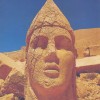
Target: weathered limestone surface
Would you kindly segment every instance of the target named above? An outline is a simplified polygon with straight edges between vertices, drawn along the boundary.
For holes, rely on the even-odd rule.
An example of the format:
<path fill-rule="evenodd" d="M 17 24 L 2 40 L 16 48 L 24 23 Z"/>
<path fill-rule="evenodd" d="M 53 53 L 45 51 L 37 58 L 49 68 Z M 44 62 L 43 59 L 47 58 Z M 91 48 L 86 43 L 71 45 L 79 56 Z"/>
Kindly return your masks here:
<path fill-rule="evenodd" d="M 15 95 L 13 94 L 10 94 L 6 95 L 2 97 L 0 97 L 0 100 L 18 100 L 18 98 L 13 96 Z"/>
<path fill-rule="evenodd" d="M 2 85 L 1 90 L 0 89 L 1 94 L 0 95 L 3 95 L 11 93 L 15 94 L 17 96 L 22 96 L 23 97 L 24 96 L 23 92 L 24 94 L 24 89 L 25 79 L 24 75 L 18 71 L 14 69 L 13 69 L 7 77 Z"/>
<path fill-rule="evenodd" d="M 25 99 L 28 100 L 38 100 L 77 100 L 76 95 L 76 84 L 75 79 L 76 81 L 75 63 L 75 59 L 76 51 L 74 45 L 75 41 L 75 37 L 74 36 L 73 31 L 68 21 L 57 6 L 53 1 L 54 0 L 47 0 L 43 7 L 42 8 L 36 16 L 31 25 L 28 31 L 26 39 L 26 44 L 27 42 L 26 49 L 26 72 L 25 74 L 27 78 L 25 89 Z"/>
<path fill-rule="evenodd" d="M 96 73 L 86 73 L 82 74 L 81 72 L 80 77 L 78 75 L 77 79 L 76 84 L 77 82 L 77 96 L 78 100 L 100 100 L 100 74 Z M 1 96 L 3 97 L 0 97 L 0 100 L 10 100 L 6 98 L 4 97 L 6 96 Z M 16 99 L 14 100 L 25 100 L 23 99 L 22 99 L 15 97 Z M 30 93 L 28 97 L 29 97 L 29 100 L 30 100 Z M 0 81 L 5 82 L 3 80 Z M 13 99 L 9 99 L 11 100 Z M 12 97 L 12 94 L 11 95 Z"/>
<path fill-rule="evenodd" d="M 11 52 L 5 52 L 4 54 L 9 57 L 15 61 L 17 61 L 24 62 L 25 60 L 25 48 L 27 47 L 23 46 L 22 46 L 20 50 L 15 51 Z"/>
<path fill-rule="evenodd" d="M 91 28 L 89 29 L 82 29 L 76 30 L 74 31 L 75 35 L 75 45 L 77 49 L 78 56 L 79 58 L 83 58 L 84 57 L 84 53 L 85 49 L 89 47 L 90 51 L 90 56 L 93 56 L 100 55 L 100 28 Z"/>
<path fill-rule="evenodd" d="M 47 34 L 52 33 L 52 31 L 58 32 L 57 30 L 59 30 L 59 32 L 58 34 L 62 32 L 65 32 L 65 34 L 67 30 L 71 35 L 70 36 L 67 32 L 67 38 L 68 36 L 71 40 L 72 37 L 74 43 L 74 41 L 73 31 L 68 20 L 67 19 L 60 10 L 57 6 L 53 1 L 54 0 L 47 0 L 47 1 L 42 8 L 38 13 L 32 22 L 32 23 L 27 33 L 27 40 L 26 38 L 27 46 L 28 46 L 30 39 L 34 31 L 34 35 L 37 35 L 41 33 L 39 32 L 44 32 L 44 30 L 50 32 Z M 53 27 L 53 29 L 46 28 L 49 26 L 49 27 Z M 61 28 L 65 30 L 58 29 Z M 43 28 L 45 29 L 42 29 Z M 26 48 L 27 50 L 27 47 Z"/>
<path fill-rule="evenodd" d="M 24 94 L 23 95 L 24 89 L 24 81 L 25 79 L 24 74 L 25 62 L 16 61 L 18 62 L 16 62 L 10 58 L 5 55 L 1 53 L 0 54 L 0 78 L 4 80 L 4 82 L 1 82 L 0 87 L 0 96 L 11 93 L 13 93 L 18 96 L 23 96 Z"/>
<path fill-rule="evenodd" d="M 8 57 L 2 53 L 0 53 L 0 78 L 2 79 L 6 79 L 6 78 L 12 69 L 15 69 L 23 74 L 24 74 L 25 62 L 22 63 L 18 61 L 16 62 L 12 59 Z"/>
<path fill-rule="evenodd" d="M 100 100 L 100 74 L 96 73 L 86 73 L 82 74 L 81 72 L 80 77 L 77 77 L 77 82 L 76 80 L 77 86 L 77 96 L 78 100 Z"/>
<path fill-rule="evenodd" d="M 96 56 L 87 57 L 81 58 L 77 58 L 76 61 L 76 73 L 78 74 L 84 72 L 84 73 L 89 72 L 100 72 L 100 67 L 99 63 L 100 65 L 99 58 L 100 60 L 100 55 L 98 55 Z M 0 72 L 1 70 L 1 75 L 0 73 L 1 78 L 5 79 L 3 77 L 7 76 L 8 74 L 7 73 L 3 73 L 3 71 L 2 71 L 4 68 L 9 71 L 9 67 L 3 67 L 5 68 L 1 67 Z M 10 52 L 6 53 L 6 55 L 12 58 L 13 58 L 14 62 L 15 61 L 15 57 L 14 59 L 13 55 L 16 56 L 17 55 L 17 51 L 15 52 Z M 21 56 L 22 58 L 21 57 L 20 59 L 20 55 L 18 59 L 17 57 L 17 62 L 16 60 L 17 64 L 19 63 L 18 67 L 19 66 L 22 65 L 23 67 L 25 63 L 25 59 L 24 62 L 21 62 L 18 60 L 24 58 L 26 58 Z M 22 70 L 23 72 L 23 69 Z"/>
<path fill-rule="evenodd" d="M 99 100 L 100 98 L 100 75 L 95 73 L 92 73 L 82 74 L 81 71 L 85 72 L 87 67 L 93 64 L 94 65 L 97 64 L 99 64 L 99 54 L 98 56 L 94 57 L 96 56 L 92 57 L 87 57 L 83 59 L 77 60 L 77 64 L 76 64 L 80 70 L 79 72 L 80 76 L 80 78 L 78 75 L 77 79 L 76 84 L 77 82 L 77 94 L 78 100 Z M 10 74 L 8 75 L 13 77 L 11 78 L 5 78 L 8 79 L 4 81 L 3 79 L 0 79 L 0 89 L 3 85 L 5 87 L 1 90 L 5 92 L 0 93 L 1 95 L 2 93 L 2 97 L 0 97 L 0 100 L 13 100 L 11 99 L 6 99 L 8 98 L 7 94 L 10 95 L 7 93 L 13 93 L 17 95 L 19 98 L 19 96 L 23 97 L 23 87 L 24 80 L 23 75 L 22 77 L 20 73 L 15 71 L 15 74 L 14 75 L 10 75 Z M 90 68 L 89 67 L 88 72 L 91 72 L 92 70 L 92 68 Z M 20 86 L 22 86 L 19 90 L 19 84 L 21 84 Z M 30 93 L 29 92 L 31 91 L 29 91 L 28 98 L 30 97 Z M 85 67 L 82 69 L 80 69 L 81 66 Z M 16 97 L 17 100 L 21 100 L 20 99 Z M 95 72 L 95 68 L 94 66 L 93 66 L 94 68 L 93 68 Z M 100 69 L 97 69 L 98 72 Z M 17 78 L 15 77 L 18 76 Z M 15 80 L 18 79 L 17 81 Z M 12 85 L 9 84 L 14 84 Z M 29 85 L 28 87 L 30 88 Z M 5 86 L 4 85 L 5 82 Z M 6 98 L 5 96 L 6 94 Z M 13 72 L 14 74 L 14 71 Z M 12 95 L 11 96 L 12 98 Z M 35 96 L 34 97 L 35 99 Z"/>
<path fill-rule="evenodd" d="M 84 73 L 94 73 L 92 72 L 96 73 L 100 73 L 100 55 L 96 55 L 98 56 L 87 57 L 79 59 L 76 60 L 76 70 L 77 74 Z"/>
<path fill-rule="evenodd" d="M 6 55 L 0 53 L 0 97 L 1 95 L 0 100 L 22 100 L 25 96 L 25 100 L 77 100 L 75 99 L 82 100 L 100 100 L 100 75 L 97 73 L 89 73 L 92 72 L 100 72 L 100 56 L 90 57 L 85 58 L 76 60 L 76 68 L 77 74 L 81 75 L 77 77 L 77 82 L 75 80 L 75 53 L 76 53 L 74 45 L 75 40 L 74 39 L 73 31 L 68 21 L 59 9 L 52 0 L 47 0 L 47 1 L 43 7 L 37 15 L 33 21 L 28 31 L 27 38 L 26 43 L 27 41 L 27 45 L 26 48 L 27 52 L 25 53 L 25 49 L 23 47 L 24 53 L 23 51 L 20 53 L 14 52 L 10 54 L 9 53 L 5 53 Z M 74 83 L 77 83 L 77 98 L 76 97 L 76 84 Z M 25 67 L 25 62 L 26 64 L 26 73 L 24 73 Z M 80 73 L 84 73 L 82 72 L 88 72 L 85 74 L 80 74 Z M 26 53 L 27 55 L 26 58 L 25 57 Z M 25 86 L 25 90 L 24 92 L 24 88 Z M 26 80 L 25 78 L 26 75 Z"/>

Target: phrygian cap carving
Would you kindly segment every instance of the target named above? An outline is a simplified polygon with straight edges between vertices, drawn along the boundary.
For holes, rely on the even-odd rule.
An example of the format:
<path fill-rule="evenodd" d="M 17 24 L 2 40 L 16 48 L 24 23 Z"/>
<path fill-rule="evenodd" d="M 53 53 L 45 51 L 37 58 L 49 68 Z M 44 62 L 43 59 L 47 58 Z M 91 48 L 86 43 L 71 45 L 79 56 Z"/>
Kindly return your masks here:
<path fill-rule="evenodd" d="M 26 42 L 28 47 L 29 43 L 31 37 L 35 30 L 39 29 L 43 27 L 58 27 L 66 29 L 66 32 L 67 30 L 70 34 L 73 44 L 74 44 L 74 39 L 75 41 L 73 31 L 70 25 L 70 24 L 67 19 L 60 10 L 54 2 L 53 0 L 47 0 L 43 7 L 41 9 L 33 20 L 31 25 L 27 33 L 27 35 Z"/>

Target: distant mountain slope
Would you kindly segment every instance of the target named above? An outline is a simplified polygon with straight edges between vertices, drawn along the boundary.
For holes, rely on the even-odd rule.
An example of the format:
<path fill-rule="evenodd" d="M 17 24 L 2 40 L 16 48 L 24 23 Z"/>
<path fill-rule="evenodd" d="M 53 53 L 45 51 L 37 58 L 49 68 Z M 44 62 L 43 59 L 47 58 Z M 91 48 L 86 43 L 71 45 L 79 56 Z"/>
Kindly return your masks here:
<path fill-rule="evenodd" d="M 90 55 L 96 55 L 100 54 L 100 28 L 92 28 L 90 29 L 84 29 L 76 30 L 74 31 L 75 35 L 76 43 L 75 41 L 76 49 L 77 47 L 79 57 L 83 57 L 83 53 L 86 48 L 89 47 L 90 51 Z"/>
<path fill-rule="evenodd" d="M 6 52 L 4 54 L 16 61 L 18 61 L 18 60 L 22 62 L 26 61 L 25 60 L 25 46 L 23 47 L 19 50 L 16 51 Z"/>

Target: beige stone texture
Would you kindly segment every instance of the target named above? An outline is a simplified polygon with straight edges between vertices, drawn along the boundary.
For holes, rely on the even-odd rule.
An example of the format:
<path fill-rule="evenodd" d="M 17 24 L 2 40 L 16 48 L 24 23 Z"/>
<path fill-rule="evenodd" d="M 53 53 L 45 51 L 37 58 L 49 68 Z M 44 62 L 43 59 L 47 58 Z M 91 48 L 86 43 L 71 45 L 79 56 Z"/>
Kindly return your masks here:
<path fill-rule="evenodd" d="M 78 100 L 100 100 L 100 74 L 96 73 L 83 73 L 85 74 L 80 74 L 80 77 L 77 77 L 77 82 L 76 80 L 77 86 L 77 96 Z"/>
<path fill-rule="evenodd" d="M 2 79 L 0 79 L 0 90 L 2 86 L 2 84 L 4 84 L 4 80 Z"/>
<path fill-rule="evenodd" d="M 24 87 L 24 77 L 25 79 L 24 74 L 25 62 L 15 61 L 4 54 L 0 53 L 0 78 L 6 80 L 1 84 L 0 89 L 0 95 L 4 95 L 6 94 L 13 93 L 18 96 L 23 96 L 24 94 L 23 95 Z"/>
<path fill-rule="evenodd" d="M 87 57 L 79 59 L 76 60 L 76 70 L 77 74 L 84 73 L 100 73 L 100 55 L 96 55 L 98 56 Z"/>
<path fill-rule="evenodd" d="M 20 72 L 14 69 L 13 69 L 7 77 L 2 85 L 1 90 L 0 89 L 1 94 L 0 95 L 3 95 L 11 93 L 15 94 L 17 96 L 22 96 L 23 97 L 24 96 L 23 92 L 24 94 L 24 89 L 25 79 L 24 75 Z"/>
<path fill-rule="evenodd" d="M 33 21 L 27 33 L 27 38 L 26 40 L 27 44 L 26 48 L 24 47 L 19 51 L 10 52 L 6 53 L 0 53 L 0 100 L 19 100 L 25 96 L 25 100 L 100 100 L 100 73 L 100 60 L 100 28 L 88 29 L 77 30 L 75 31 L 76 42 L 75 44 L 78 51 L 78 58 L 82 58 L 83 59 L 77 59 L 76 62 L 76 74 L 75 71 L 75 56 L 72 54 L 75 54 L 75 50 L 74 43 L 75 42 L 74 38 L 73 31 L 68 21 L 53 1 L 54 0 L 48 0 L 39 12 Z M 88 51 L 84 52 L 87 47 L 91 48 L 90 49 L 90 57 L 85 57 L 84 59 L 83 57 L 88 55 Z M 24 73 L 25 67 L 25 62 L 26 64 L 26 73 Z M 77 99 L 76 96 L 76 88 L 77 90 Z M 75 77 L 77 72 L 77 80 Z M 58 40 L 58 44 L 53 44 L 57 42 Z M 69 40 L 66 41 L 65 37 Z M 25 54 L 26 56 L 27 59 L 25 59 Z M 70 44 L 70 40 L 71 42 L 73 44 Z M 66 45 L 66 42 L 68 44 L 70 45 Z M 28 52 L 25 52 L 25 48 L 26 50 Z M 61 46 L 58 45 L 61 43 Z M 65 40 L 65 41 L 61 41 L 61 40 Z M 76 86 L 77 83 L 77 88 Z"/>
<path fill-rule="evenodd" d="M 100 55 L 100 28 L 92 28 L 88 29 L 84 29 L 76 30 L 74 31 L 75 35 L 75 45 L 77 49 L 78 56 L 79 58 L 83 58 L 84 56 L 84 52 L 87 47 L 91 48 L 90 49 L 90 56 Z"/>
<path fill-rule="evenodd" d="M 2 97 L 0 97 L 0 100 L 18 100 L 17 98 L 15 99 L 14 94 L 8 94 Z"/>
<path fill-rule="evenodd" d="M 84 73 L 82 74 L 81 72 L 80 76 L 77 76 L 77 82 L 76 80 L 77 86 L 77 96 L 78 100 L 99 100 L 100 98 L 100 74 L 96 73 Z M 30 93 L 31 94 L 29 90 L 28 94 L 29 93 L 27 98 L 29 99 L 27 100 L 31 100 L 30 97 L 31 97 Z M 2 96 L 3 100 L 7 100 L 3 98 L 5 98 L 6 97 Z M 33 99 L 33 100 L 37 99 L 35 97 L 34 95 L 34 98 L 36 99 Z M 16 96 L 17 100 L 19 100 L 21 99 L 18 99 Z M 29 88 L 31 89 L 30 86 Z M 1 98 L 0 100 L 2 100 Z"/>
<path fill-rule="evenodd" d="M 77 96 L 78 100 L 99 100 L 100 98 L 100 74 L 96 73 L 83 73 L 84 74 L 80 73 L 80 78 L 78 75 L 77 78 L 77 82 L 76 80 L 77 86 Z M 99 56 L 95 57 L 96 56 L 92 57 L 87 57 L 83 59 L 80 59 L 79 61 L 80 63 L 75 64 L 78 65 L 78 69 L 80 66 L 85 66 L 83 67 L 85 68 L 90 65 L 98 64 L 99 62 Z M 24 82 L 23 78 L 19 78 L 18 80 L 21 79 L 23 80 L 21 81 L 14 82 L 15 80 L 15 78 L 12 78 L 13 83 L 20 84 L 20 82 L 24 83 L 22 82 Z M 27 98 L 29 99 L 27 100 L 31 100 L 30 97 L 31 97 L 30 93 L 31 94 L 29 90 L 28 94 L 29 93 Z M 4 83 L 4 80 L 0 79 L 0 81 L 1 87 Z M 9 91 L 8 88 L 5 88 L 5 91 L 8 91 L 8 93 L 9 93 L 13 92 L 9 89 Z M 0 100 L 6 100 L 5 97 L 1 96 L 3 97 L 0 97 Z M 91 68 L 90 69 L 89 67 L 88 72 L 91 72 Z M 23 94 L 22 92 L 24 91 L 21 91 L 21 94 Z M 28 86 L 30 89 L 32 91 L 30 87 Z M 21 100 L 19 99 L 16 97 L 18 100 Z M 34 98 L 36 99 L 35 95 Z M 84 72 L 84 68 L 83 70 L 83 72 Z M 16 94 L 15 90 L 14 92 Z M 5 92 L 6 95 L 7 92 Z M 8 86 L 9 88 L 9 83 Z M 16 87 L 18 86 L 17 84 Z M 17 71 L 16 73 L 18 73 Z M 20 75 L 18 76 L 20 77 Z M 15 89 L 15 87 L 13 88 Z M 95 70 L 95 67 L 94 68 Z"/>
<path fill-rule="evenodd" d="M 28 45 L 32 34 L 34 34 L 34 36 L 35 36 L 41 33 L 48 32 L 48 34 L 52 33 L 53 30 L 54 32 L 60 34 L 58 33 L 65 32 L 68 38 L 69 37 L 74 42 L 73 30 L 70 25 L 70 24 L 67 19 L 57 6 L 53 1 L 54 0 L 47 0 L 47 1 L 43 6 L 36 16 L 33 20 L 31 25 L 27 33 L 27 35 L 26 42 L 28 47 Z M 48 28 L 46 27 L 50 27 L 53 29 Z M 57 31 L 58 29 L 59 31 L 59 32 Z M 64 30 L 61 30 L 62 29 Z M 26 48 L 27 50 L 27 47 Z"/>
<path fill-rule="evenodd" d="M 25 100 L 33 100 L 33 98 L 36 100 L 76 100 L 76 86 L 75 79 L 76 74 L 75 69 L 75 51 L 74 44 L 75 40 L 74 36 L 73 31 L 68 21 L 57 6 L 53 1 L 54 0 L 47 0 L 43 7 L 42 8 L 36 16 L 31 25 L 27 33 L 26 42 L 27 43 L 26 48 L 26 74 L 25 74 L 27 79 L 25 89 Z"/>
<path fill-rule="evenodd" d="M 76 72 L 78 74 L 83 72 L 86 73 L 87 71 L 89 74 L 90 72 L 100 72 L 100 66 L 99 65 L 100 63 L 99 63 L 99 60 L 100 58 L 98 54 L 97 56 L 85 57 L 85 58 L 78 58 L 76 59 Z M 12 56 L 17 54 L 17 52 L 19 52 L 19 51 L 16 51 L 16 52 L 8 52 L 8 53 L 6 53 L 7 56 L 11 57 L 12 59 L 15 60 L 15 58 Z M 23 55 L 24 57 L 21 56 L 22 58 L 20 58 L 20 55 L 16 62 L 19 63 L 20 66 L 20 61 L 18 59 L 21 59 L 25 57 L 25 55 Z M 6 73 L 3 73 L 1 76 L 3 77 L 9 75 L 8 74 L 6 75 Z M 25 64 L 25 61 L 21 63 L 21 65 L 23 64 L 24 65 Z M 14 54 L 12 55 L 12 54 Z M 1 72 L 3 72 L 1 71 Z M 3 74 L 5 74 L 3 75 Z M 5 53 L 4 54 L 5 54 Z M 1 70 L 1 69 L 0 70 Z"/>
<path fill-rule="evenodd" d="M 15 51 L 11 52 L 4 52 L 5 55 L 9 57 L 15 61 L 17 61 L 24 62 L 25 60 L 25 51 L 26 49 L 25 48 L 27 47 L 23 46 L 22 46 L 20 50 Z"/>
<path fill-rule="evenodd" d="M 5 54 L 1 53 L 0 54 L 0 78 L 2 79 L 6 79 L 6 78 L 13 68 L 17 70 L 23 74 L 24 74 L 25 62 L 21 63 L 20 61 L 15 62 L 14 60 L 6 56 Z"/>

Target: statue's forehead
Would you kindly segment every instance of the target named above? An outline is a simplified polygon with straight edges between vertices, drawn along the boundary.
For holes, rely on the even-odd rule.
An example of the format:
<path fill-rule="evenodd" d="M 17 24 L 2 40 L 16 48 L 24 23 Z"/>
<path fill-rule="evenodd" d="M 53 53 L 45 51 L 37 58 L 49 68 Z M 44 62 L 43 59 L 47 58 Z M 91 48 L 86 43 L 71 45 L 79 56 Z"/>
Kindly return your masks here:
<path fill-rule="evenodd" d="M 69 32 L 68 31 L 68 30 L 62 28 L 56 27 L 43 27 L 43 28 L 35 30 L 33 34 L 32 35 L 31 39 L 32 41 L 35 37 L 40 36 L 44 36 L 48 38 L 48 39 L 52 39 L 57 36 L 63 35 L 70 39 L 71 41 L 71 37 Z"/>

